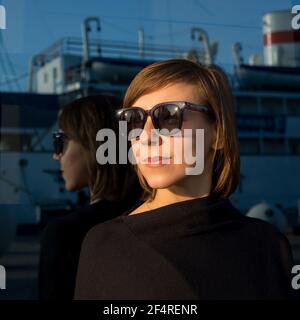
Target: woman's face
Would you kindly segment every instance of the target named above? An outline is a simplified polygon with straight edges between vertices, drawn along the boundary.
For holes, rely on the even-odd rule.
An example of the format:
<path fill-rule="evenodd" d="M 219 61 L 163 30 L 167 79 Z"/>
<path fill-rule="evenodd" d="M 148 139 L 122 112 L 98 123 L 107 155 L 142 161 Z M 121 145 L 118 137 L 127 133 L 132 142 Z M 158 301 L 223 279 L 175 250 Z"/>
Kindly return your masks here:
<path fill-rule="evenodd" d="M 65 186 L 68 191 L 75 191 L 87 186 L 88 186 L 88 175 L 87 162 L 85 156 L 86 151 L 81 144 L 76 141 L 72 139 L 67 139 L 64 143 L 64 149 L 62 153 L 58 155 L 54 154 L 53 159 L 60 162 L 60 167 L 62 175 L 65 181 Z"/>
<path fill-rule="evenodd" d="M 196 149 L 201 151 L 201 156 L 204 161 L 204 170 L 199 173 L 196 178 L 206 175 L 211 175 L 212 159 L 212 146 L 215 139 L 215 128 L 213 124 L 209 122 L 204 113 L 197 111 L 185 110 L 183 114 L 183 120 L 182 129 L 190 129 L 191 135 L 189 132 L 182 130 L 179 136 L 168 136 L 158 135 L 155 131 L 151 133 L 154 128 L 150 117 L 147 118 L 143 131 L 138 139 L 131 141 L 134 155 L 136 159 L 139 170 L 144 177 L 151 188 L 160 189 L 184 184 L 188 188 L 195 189 L 195 175 L 187 175 L 187 168 L 192 168 L 196 166 L 184 160 L 187 152 L 194 157 L 196 156 Z M 133 105 L 148 110 L 157 104 L 170 101 L 183 101 L 200 104 L 199 95 L 196 86 L 184 83 L 176 83 L 140 97 L 136 101 Z M 201 139 L 196 141 L 196 129 L 204 129 L 204 144 Z M 168 164 L 164 164 L 159 157 L 163 157 Z M 203 145 L 204 149 L 199 148 L 199 144 Z M 178 163 L 180 158 L 184 161 Z"/>

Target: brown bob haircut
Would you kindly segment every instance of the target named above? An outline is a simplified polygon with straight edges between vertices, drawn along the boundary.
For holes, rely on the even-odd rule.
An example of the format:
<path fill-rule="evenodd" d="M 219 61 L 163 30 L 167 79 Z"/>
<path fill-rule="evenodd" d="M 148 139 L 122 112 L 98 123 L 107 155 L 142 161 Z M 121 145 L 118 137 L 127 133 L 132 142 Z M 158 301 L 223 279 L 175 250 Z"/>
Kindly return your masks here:
<path fill-rule="evenodd" d="M 129 107 L 133 106 L 137 99 L 144 95 L 148 94 L 172 84 L 179 83 L 183 83 L 195 85 L 198 89 L 199 93 L 199 103 L 204 104 L 209 107 L 213 116 L 212 118 L 216 126 L 217 136 L 215 144 L 222 147 L 216 148 L 213 157 L 212 188 L 210 194 L 219 198 L 227 198 L 234 192 L 239 182 L 240 172 L 240 162 L 239 147 L 235 123 L 234 102 L 231 88 L 227 77 L 223 71 L 217 66 L 205 66 L 198 63 L 182 59 L 173 59 L 155 63 L 146 67 L 138 73 L 131 83 L 124 97 L 124 106 Z M 144 198 L 152 200 L 155 196 L 156 191 L 149 186 L 146 181 L 136 167 L 140 182 L 144 190 Z"/>
<path fill-rule="evenodd" d="M 121 104 L 121 99 L 114 96 L 96 95 L 78 99 L 65 106 L 61 111 L 59 115 L 58 122 L 59 128 L 65 132 L 72 139 L 73 139 L 83 146 L 86 151 L 83 155 L 86 159 L 88 170 L 88 181 L 91 192 L 91 200 L 101 199 L 114 200 L 121 200 L 126 198 L 130 189 L 137 181 L 136 174 L 133 167 L 129 165 L 110 164 L 100 165 L 96 159 L 96 152 L 101 143 L 95 140 L 98 131 L 103 128 L 111 129 L 117 132 L 117 122 L 115 118 L 115 111 Z"/>

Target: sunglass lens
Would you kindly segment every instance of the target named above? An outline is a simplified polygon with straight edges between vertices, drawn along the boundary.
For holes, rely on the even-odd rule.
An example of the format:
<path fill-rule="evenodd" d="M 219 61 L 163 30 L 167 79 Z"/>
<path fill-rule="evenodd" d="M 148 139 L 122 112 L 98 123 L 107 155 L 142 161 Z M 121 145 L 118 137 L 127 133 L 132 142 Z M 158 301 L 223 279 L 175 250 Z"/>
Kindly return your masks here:
<path fill-rule="evenodd" d="M 133 138 L 132 135 L 136 136 L 138 132 L 142 131 L 145 123 L 145 117 L 144 113 L 140 110 L 136 109 L 132 109 L 130 110 L 125 110 L 121 113 L 119 117 L 119 121 L 126 121 L 127 123 L 127 127 L 128 133 L 131 133 L 131 138 Z"/>
<path fill-rule="evenodd" d="M 155 127 L 160 130 L 161 134 L 168 135 L 176 133 L 181 130 L 181 111 L 179 107 L 175 104 L 166 104 L 158 107 L 154 112 Z"/>
<path fill-rule="evenodd" d="M 59 133 L 55 133 L 53 136 L 53 141 L 54 153 L 57 155 L 61 154 L 63 152 L 64 148 L 64 137 Z"/>

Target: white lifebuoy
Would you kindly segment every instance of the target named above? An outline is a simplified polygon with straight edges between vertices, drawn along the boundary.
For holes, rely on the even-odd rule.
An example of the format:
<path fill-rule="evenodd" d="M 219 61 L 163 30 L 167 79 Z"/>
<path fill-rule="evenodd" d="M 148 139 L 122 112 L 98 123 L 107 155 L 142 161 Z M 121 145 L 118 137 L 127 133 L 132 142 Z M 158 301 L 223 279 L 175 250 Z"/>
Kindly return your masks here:
<path fill-rule="evenodd" d="M 246 215 L 249 217 L 260 219 L 270 223 L 277 227 L 283 234 L 287 231 L 287 227 L 288 225 L 287 220 L 283 212 L 279 208 L 275 207 L 264 201 L 254 206 L 248 211 Z"/>

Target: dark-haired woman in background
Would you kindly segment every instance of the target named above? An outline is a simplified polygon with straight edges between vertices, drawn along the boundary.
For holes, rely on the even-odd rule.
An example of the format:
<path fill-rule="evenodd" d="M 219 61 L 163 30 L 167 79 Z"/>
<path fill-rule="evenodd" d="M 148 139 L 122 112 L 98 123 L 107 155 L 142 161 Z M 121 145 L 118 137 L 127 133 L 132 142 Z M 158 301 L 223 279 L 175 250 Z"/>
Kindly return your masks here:
<path fill-rule="evenodd" d="M 96 139 L 96 135 L 99 130 L 104 128 L 116 131 L 117 123 L 114 116 L 116 108 L 121 104 L 118 98 L 98 95 L 79 99 L 64 107 L 59 115 L 58 124 L 60 130 L 53 135 L 55 148 L 54 159 L 59 161 L 62 176 L 65 181 L 65 186 L 68 191 L 76 191 L 88 186 L 90 194 L 90 204 L 68 215 L 62 217 L 48 224 L 43 233 L 41 244 L 39 284 L 39 293 L 40 299 L 46 299 L 69 300 L 73 299 L 76 274 L 81 244 L 88 230 L 97 224 L 113 218 L 127 210 L 137 202 L 141 192 L 134 170 L 128 165 L 109 164 L 101 165 L 96 161 L 96 151 L 100 144 Z"/>

